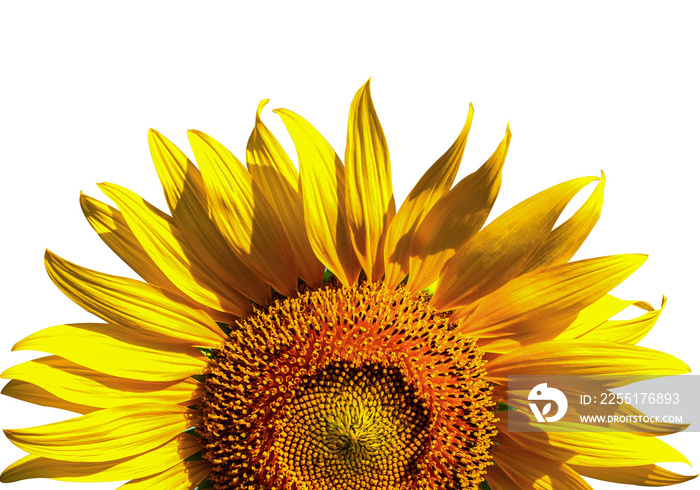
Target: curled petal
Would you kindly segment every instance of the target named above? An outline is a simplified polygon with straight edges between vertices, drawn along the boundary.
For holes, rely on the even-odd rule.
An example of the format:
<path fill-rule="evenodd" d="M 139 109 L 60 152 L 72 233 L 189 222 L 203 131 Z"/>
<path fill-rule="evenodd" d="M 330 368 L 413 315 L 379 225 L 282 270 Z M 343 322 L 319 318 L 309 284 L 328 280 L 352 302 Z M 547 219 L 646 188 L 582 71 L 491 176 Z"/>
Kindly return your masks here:
<path fill-rule="evenodd" d="M 480 345 L 490 352 L 506 352 L 519 346 L 552 339 L 569 325 L 582 309 L 597 301 L 631 274 L 647 259 L 645 255 L 620 255 L 584 260 L 555 266 L 519 276 L 481 300 L 460 329 L 481 341 Z"/>

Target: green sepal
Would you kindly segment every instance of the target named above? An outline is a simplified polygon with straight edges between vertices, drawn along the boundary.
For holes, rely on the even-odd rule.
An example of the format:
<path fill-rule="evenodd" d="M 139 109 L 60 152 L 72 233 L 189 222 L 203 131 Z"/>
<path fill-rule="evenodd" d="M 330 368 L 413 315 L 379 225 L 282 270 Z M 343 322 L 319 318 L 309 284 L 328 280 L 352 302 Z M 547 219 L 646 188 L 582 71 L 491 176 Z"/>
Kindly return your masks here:
<path fill-rule="evenodd" d="M 421 291 L 427 294 L 431 297 L 434 295 L 436 289 L 438 284 L 438 280 L 437 280 L 424 289 Z"/>
<path fill-rule="evenodd" d="M 184 459 L 183 461 L 188 462 L 192 462 L 205 461 L 200 450 Z"/>
<path fill-rule="evenodd" d="M 499 402 L 499 405 L 497 409 L 497 412 L 502 412 L 506 411 L 515 410 L 515 407 L 509 405 L 503 402 Z"/>
<path fill-rule="evenodd" d="M 222 322 L 216 321 L 216 323 L 222 331 L 222 332 L 228 336 L 229 336 L 233 329 L 230 325 Z"/>
<path fill-rule="evenodd" d="M 401 287 L 405 287 L 408 281 L 409 277 L 408 273 L 403 279 L 397 286 L 396 289 L 400 288 Z"/>
<path fill-rule="evenodd" d="M 213 358 L 213 354 L 211 349 L 207 348 L 199 347 L 197 349 L 210 359 L 212 359 Z"/>
<path fill-rule="evenodd" d="M 328 269 L 326 269 L 324 273 L 323 283 L 328 283 L 331 279 L 333 277 L 333 273 Z"/>

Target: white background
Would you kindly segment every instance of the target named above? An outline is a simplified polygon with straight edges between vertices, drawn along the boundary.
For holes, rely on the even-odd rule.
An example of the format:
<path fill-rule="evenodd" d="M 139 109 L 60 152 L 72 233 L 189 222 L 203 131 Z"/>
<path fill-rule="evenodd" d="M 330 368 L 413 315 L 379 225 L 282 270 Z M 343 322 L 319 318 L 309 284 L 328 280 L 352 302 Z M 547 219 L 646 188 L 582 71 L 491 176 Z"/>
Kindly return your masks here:
<path fill-rule="evenodd" d="M 242 159 L 258 101 L 270 97 L 272 107 L 286 107 L 306 116 L 343 155 L 348 107 L 354 93 L 371 75 L 374 100 L 390 146 L 397 203 L 401 201 L 426 168 L 451 144 L 463 123 L 470 100 L 476 109 L 461 176 L 473 170 L 492 153 L 510 121 L 513 138 L 494 215 L 536 192 L 564 180 L 605 171 L 608 181 L 602 219 L 576 258 L 631 252 L 649 253 L 649 261 L 615 292 L 624 298 L 646 300 L 658 307 L 664 293 L 670 301 L 656 328 L 641 344 L 670 352 L 699 372 L 697 302 L 699 269 L 697 255 L 699 152 L 698 11 L 691 2 L 584 2 L 576 6 L 555 2 L 499 2 L 485 10 L 457 2 L 428 7 L 420 3 L 351 3 L 342 8 L 325 2 L 289 4 L 262 2 L 246 9 L 229 2 L 25 2 L 3 2 L 0 8 L 0 208 L 2 227 L 0 366 L 2 370 L 37 354 L 8 351 L 15 342 L 44 326 L 93 320 L 53 287 L 42 266 L 45 247 L 84 266 L 116 274 L 131 275 L 84 221 L 78 202 L 79 190 L 100 197 L 94 182 L 110 181 L 126 186 L 162 208 L 166 208 L 147 147 L 147 128 L 156 128 L 189 153 L 185 130 L 194 127 L 215 136 Z M 0 397 L 1 427 L 16 428 L 58 420 L 63 414 Z M 693 433 L 668 438 L 696 464 L 700 466 L 700 435 Z M 12 488 L 114 488 L 115 484 L 79 484 L 29 480 Z M 0 467 L 5 467 L 23 454 L 3 438 L 0 442 Z M 285 144 L 290 143 L 278 118 L 267 109 L 262 117 Z M 595 482 L 595 489 L 623 487 Z M 692 481 L 679 488 L 699 488 Z"/>

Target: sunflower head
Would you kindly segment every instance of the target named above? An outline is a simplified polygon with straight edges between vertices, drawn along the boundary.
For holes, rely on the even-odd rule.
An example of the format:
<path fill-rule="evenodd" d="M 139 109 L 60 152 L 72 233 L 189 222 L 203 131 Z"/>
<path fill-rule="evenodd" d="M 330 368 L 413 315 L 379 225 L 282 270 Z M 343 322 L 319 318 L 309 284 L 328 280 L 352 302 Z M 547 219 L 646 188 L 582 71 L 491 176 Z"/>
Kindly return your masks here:
<path fill-rule="evenodd" d="M 76 418 L 38 427 L 4 431 L 8 439 L 29 454 L 8 467 L 0 478 L 4 482 L 40 477 L 79 482 L 129 480 L 124 490 L 159 488 L 277 490 L 510 490 L 526 488 L 591 488 L 581 476 L 642 485 L 668 485 L 691 479 L 660 468 L 655 462 L 688 461 L 658 438 L 631 433 L 552 433 L 511 431 L 499 410 L 523 411 L 528 407 L 506 406 L 510 375 L 634 373 L 643 377 L 687 373 L 688 367 L 673 356 L 634 345 L 651 329 L 661 312 L 645 302 L 619 299 L 609 293 L 644 262 L 644 255 L 619 255 L 571 261 L 600 216 L 605 178 L 581 177 L 545 189 L 486 224 L 499 189 L 511 137 L 510 128 L 484 165 L 454 184 L 474 115 L 472 106 L 454 143 L 431 166 L 396 210 L 387 144 L 366 83 L 351 102 L 344 162 L 309 122 L 289 110 L 277 110 L 294 142 L 298 167 L 261 120 L 266 101 L 259 105 L 244 164 L 214 138 L 197 130 L 188 132 L 196 164 L 160 133 L 149 132 L 149 144 L 170 212 L 163 212 L 125 188 L 110 183 L 99 186 L 117 207 L 81 194 L 82 211 L 104 242 L 144 280 L 136 280 L 88 270 L 48 252 L 45 261 L 50 278 L 68 297 L 103 321 L 47 327 L 14 346 L 51 354 L 6 370 L 4 394 L 30 402 L 77 412 Z M 569 219 L 557 224 L 565 207 L 583 187 L 598 181 L 589 198 Z M 610 319 L 629 306 L 644 312 L 628 322 Z M 667 433 L 684 427 L 667 425 Z"/>
<path fill-rule="evenodd" d="M 238 488 L 253 484 L 260 488 L 299 488 L 320 489 L 476 488 L 491 460 L 489 453 L 496 433 L 490 384 L 484 379 L 482 354 L 472 338 L 454 332 L 448 316 L 432 309 L 426 296 L 415 297 L 403 288 L 391 291 L 381 283 L 366 283 L 346 289 L 335 282 L 321 289 L 301 292 L 297 297 L 277 300 L 274 304 L 235 324 L 225 347 L 214 352 L 202 405 L 205 420 L 200 428 L 205 457 L 212 462 L 212 478 L 220 488 Z"/>

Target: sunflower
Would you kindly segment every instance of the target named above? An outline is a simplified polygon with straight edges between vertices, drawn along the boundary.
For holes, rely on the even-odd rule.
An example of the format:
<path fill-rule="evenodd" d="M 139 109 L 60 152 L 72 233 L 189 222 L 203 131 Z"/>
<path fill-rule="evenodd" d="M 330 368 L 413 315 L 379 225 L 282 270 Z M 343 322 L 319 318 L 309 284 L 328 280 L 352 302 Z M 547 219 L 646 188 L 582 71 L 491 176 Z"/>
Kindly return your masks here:
<path fill-rule="evenodd" d="M 651 434 L 508 432 L 506 418 L 508 375 L 541 373 L 671 375 L 689 372 L 687 365 L 668 354 L 636 346 L 661 314 L 645 302 L 623 300 L 608 294 L 646 260 L 643 255 L 619 255 L 569 262 L 596 223 L 602 206 L 604 176 L 577 178 L 544 190 L 484 225 L 498 193 L 511 134 L 509 129 L 491 157 L 479 168 L 453 186 L 472 122 L 473 108 L 455 142 L 421 178 L 397 212 L 395 205 L 387 144 L 366 83 L 351 104 L 344 165 L 325 139 L 305 119 L 286 109 L 277 110 L 297 149 L 299 171 L 260 118 L 265 102 L 261 102 L 246 150 L 247 168 L 216 140 L 197 130 L 188 133 L 198 167 L 160 133 L 150 130 L 149 144 L 170 212 L 166 214 L 126 189 L 109 183 L 99 186 L 117 208 L 81 194 L 81 207 L 96 233 L 144 282 L 88 270 L 46 251 L 45 262 L 50 278 L 70 299 L 105 322 L 53 326 L 22 339 L 14 348 L 52 354 L 8 369 L 3 394 L 33 403 L 77 412 L 75 418 L 32 428 L 4 431 L 9 440 L 29 454 L 4 470 L 2 482 L 40 477 L 79 482 L 124 481 L 123 489 L 377 490 L 446 489 L 591 488 L 581 476 L 639 485 L 669 485 L 691 479 L 656 466 L 657 462 L 688 462 L 681 454 Z M 554 227 L 571 198 L 593 181 L 598 181 L 589 198 L 569 219 Z M 609 319 L 631 305 L 645 311 L 628 322 Z"/>

